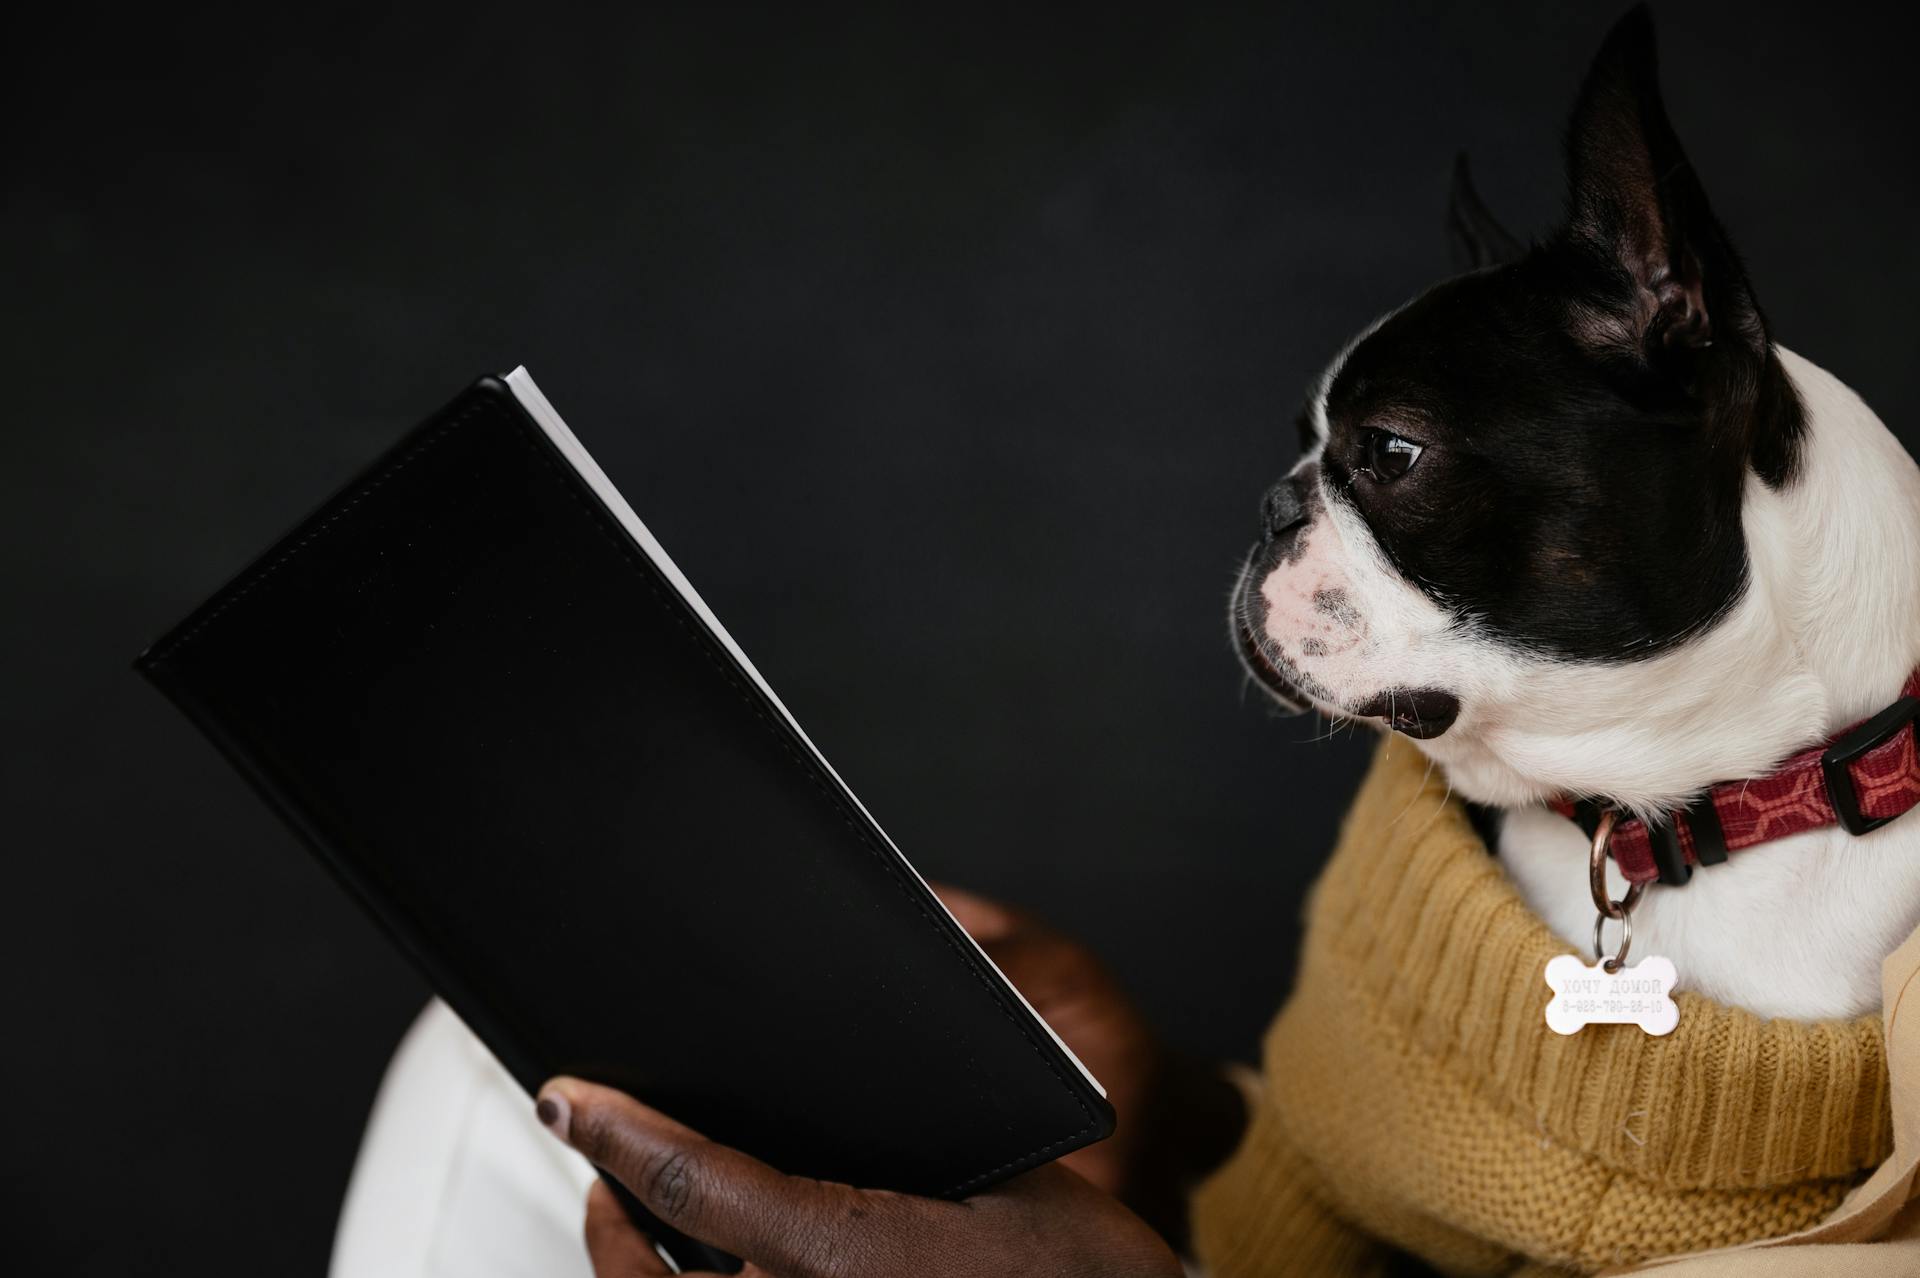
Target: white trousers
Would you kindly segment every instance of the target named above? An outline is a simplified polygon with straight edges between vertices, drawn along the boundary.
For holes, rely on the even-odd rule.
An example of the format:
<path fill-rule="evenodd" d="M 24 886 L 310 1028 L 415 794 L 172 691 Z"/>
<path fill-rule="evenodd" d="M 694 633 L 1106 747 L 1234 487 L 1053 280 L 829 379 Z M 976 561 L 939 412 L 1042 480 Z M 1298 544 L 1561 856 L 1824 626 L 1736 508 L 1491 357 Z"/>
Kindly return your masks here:
<path fill-rule="evenodd" d="M 383 1079 L 353 1171 L 334 1242 L 329 1278 L 593 1278 L 582 1236 L 586 1190 L 595 1176 L 589 1164 L 538 1126 L 530 1099 L 448 1007 L 436 1000 L 424 1010 L 406 1035 Z"/>

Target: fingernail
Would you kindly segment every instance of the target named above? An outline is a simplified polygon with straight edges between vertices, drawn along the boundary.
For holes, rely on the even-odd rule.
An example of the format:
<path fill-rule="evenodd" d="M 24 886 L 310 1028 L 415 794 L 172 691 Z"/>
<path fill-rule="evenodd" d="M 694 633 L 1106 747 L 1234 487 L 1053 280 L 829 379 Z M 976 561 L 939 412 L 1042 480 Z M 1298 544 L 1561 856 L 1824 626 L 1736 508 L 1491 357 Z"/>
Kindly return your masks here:
<path fill-rule="evenodd" d="M 537 1120 L 562 1142 L 568 1141 L 571 1115 L 570 1106 L 565 1097 L 557 1092 L 550 1091 L 542 1094 L 536 1104 Z"/>

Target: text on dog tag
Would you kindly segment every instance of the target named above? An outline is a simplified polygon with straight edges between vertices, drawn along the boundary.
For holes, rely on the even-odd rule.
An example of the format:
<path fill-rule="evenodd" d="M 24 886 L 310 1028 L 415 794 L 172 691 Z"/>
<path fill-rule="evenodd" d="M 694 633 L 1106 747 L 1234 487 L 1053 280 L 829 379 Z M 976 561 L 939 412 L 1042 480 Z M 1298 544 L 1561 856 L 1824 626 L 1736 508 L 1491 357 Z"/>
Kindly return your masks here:
<path fill-rule="evenodd" d="M 1610 974 L 1601 960 L 1589 965 L 1569 953 L 1551 959 L 1545 967 L 1544 979 L 1554 994 L 1544 1013 L 1549 1027 L 1556 1033 L 1569 1036 L 1590 1024 L 1638 1024 L 1647 1035 L 1664 1036 L 1677 1026 L 1680 1011 L 1670 995 L 1678 975 L 1670 959 L 1654 955 Z"/>

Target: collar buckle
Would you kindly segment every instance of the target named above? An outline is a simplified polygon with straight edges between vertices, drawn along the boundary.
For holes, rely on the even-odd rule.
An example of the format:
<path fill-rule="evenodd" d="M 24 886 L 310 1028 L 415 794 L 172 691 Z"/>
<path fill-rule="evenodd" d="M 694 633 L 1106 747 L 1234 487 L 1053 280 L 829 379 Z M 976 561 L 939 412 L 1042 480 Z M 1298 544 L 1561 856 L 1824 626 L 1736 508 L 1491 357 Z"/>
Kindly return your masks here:
<path fill-rule="evenodd" d="M 1852 835 L 1858 836 L 1878 828 L 1902 813 L 1873 817 L 1862 812 L 1850 765 L 1862 756 L 1894 739 L 1902 729 L 1909 729 L 1920 717 L 1920 697 L 1903 696 L 1876 715 L 1835 741 L 1821 756 L 1821 766 L 1828 795 L 1840 824 Z"/>

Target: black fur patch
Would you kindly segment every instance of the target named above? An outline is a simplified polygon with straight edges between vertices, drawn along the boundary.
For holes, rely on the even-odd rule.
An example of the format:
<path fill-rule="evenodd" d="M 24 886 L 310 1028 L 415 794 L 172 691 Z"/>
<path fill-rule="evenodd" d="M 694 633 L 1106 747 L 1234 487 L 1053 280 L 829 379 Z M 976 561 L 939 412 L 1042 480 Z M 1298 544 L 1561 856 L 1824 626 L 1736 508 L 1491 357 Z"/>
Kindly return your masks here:
<path fill-rule="evenodd" d="M 1464 277 L 1434 289 L 1387 322 L 1353 351 L 1328 393 L 1329 438 L 1320 464 L 1329 491 L 1359 511 L 1393 565 L 1443 606 L 1524 647 L 1571 658 L 1630 658 L 1655 652 L 1706 627 L 1738 598 L 1747 577 L 1739 511 L 1746 460 L 1706 430 L 1705 411 L 1680 390 L 1623 362 L 1598 357 L 1566 329 L 1566 305 L 1589 289 L 1596 266 L 1566 248 L 1545 248 L 1512 265 Z M 1381 484 L 1365 473 L 1365 433 L 1386 429 L 1424 445 L 1423 456 L 1405 478 Z"/>
<path fill-rule="evenodd" d="M 1474 260 L 1513 258 L 1437 286 L 1386 321 L 1351 352 L 1327 392 L 1328 437 L 1320 468 L 1330 498 L 1352 504 L 1400 572 L 1464 621 L 1531 650 L 1574 659 L 1633 659 L 1658 652 L 1708 627 L 1740 597 L 1748 577 L 1741 526 L 1742 488 L 1750 472 L 1776 487 L 1792 481 L 1804 431 L 1803 409 L 1772 348 L 1750 284 L 1670 126 L 1658 92 L 1650 18 L 1637 8 L 1611 32 L 1583 89 L 1568 133 L 1569 210 L 1560 231 L 1517 257 L 1459 173 L 1452 221 L 1473 231 Z M 1424 447 L 1412 470 L 1388 483 L 1368 470 L 1368 442 L 1380 430 Z"/>
<path fill-rule="evenodd" d="M 1461 708 L 1458 698 L 1446 690 L 1431 688 L 1395 688 L 1378 693 L 1352 710 L 1359 717 L 1384 719 L 1390 729 L 1416 739 L 1431 739 L 1444 733 L 1456 720 Z"/>

